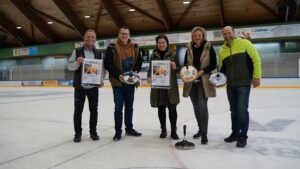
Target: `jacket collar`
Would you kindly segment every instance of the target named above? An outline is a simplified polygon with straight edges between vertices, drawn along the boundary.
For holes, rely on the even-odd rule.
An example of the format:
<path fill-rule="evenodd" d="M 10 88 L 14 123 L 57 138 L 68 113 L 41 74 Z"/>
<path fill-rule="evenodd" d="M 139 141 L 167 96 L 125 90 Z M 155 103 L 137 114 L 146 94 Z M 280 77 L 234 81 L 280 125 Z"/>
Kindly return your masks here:
<path fill-rule="evenodd" d="M 93 51 L 95 48 L 94 44 L 91 48 L 87 47 L 85 43 L 84 42 L 83 49 L 85 49 L 91 51 Z"/>
<path fill-rule="evenodd" d="M 159 58 L 160 58 L 160 55 L 158 49 L 156 49 L 153 51 L 153 55 L 154 55 Z M 173 52 L 172 49 L 168 48 L 169 49 L 165 52 L 165 56 L 163 57 L 167 56 Z"/>
<path fill-rule="evenodd" d="M 234 37 L 231 43 L 231 46 L 230 46 L 225 42 L 224 41 L 223 47 L 229 48 L 233 46 L 235 44 L 237 44 L 235 43 L 241 40 L 241 38 L 236 36 L 237 37 Z"/>

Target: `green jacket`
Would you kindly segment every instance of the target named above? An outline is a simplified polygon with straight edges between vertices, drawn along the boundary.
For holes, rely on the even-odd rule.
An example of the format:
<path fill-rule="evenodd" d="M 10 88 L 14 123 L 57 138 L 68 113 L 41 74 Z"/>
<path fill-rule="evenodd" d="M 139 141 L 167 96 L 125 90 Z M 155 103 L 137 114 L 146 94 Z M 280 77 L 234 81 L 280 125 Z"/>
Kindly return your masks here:
<path fill-rule="evenodd" d="M 262 71 L 261 70 L 261 60 L 259 55 L 255 47 L 250 41 L 237 37 L 233 39 L 230 48 L 225 42 L 220 50 L 219 55 L 219 67 L 220 71 L 226 74 L 228 79 L 227 84 L 232 87 L 247 86 L 251 86 L 252 78 L 256 78 L 260 79 Z"/>
<path fill-rule="evenodd" d="M 165 53 L 164 60 L 170 60 L 176 63 L 177 67 L 177 70 L 171 70 L 171 86 L 169 90 L 168 89 L 169 101 L 172 104 L 179 104 L 180 100 L 179 95 L 179 90 L 177 80 L 177 73 L 179 69 L 180 71 L 179 67 L 178 60 L 176 56 L 176 53 L 170 49 Z M 158 95 L 158 90 L 160 89 L 151 88 L 150 101 L 151 106 L 153 107 L 157 107 Z M 155 50 L 154 50 L 151 56 L 151 60 L 160 60 L 160 54 Z M 151 76 L 149 72 L 151 71 L 148 72 L 148 77 L 150 77 Z M 151 67 L 150 68 L 151 70 Z"/>

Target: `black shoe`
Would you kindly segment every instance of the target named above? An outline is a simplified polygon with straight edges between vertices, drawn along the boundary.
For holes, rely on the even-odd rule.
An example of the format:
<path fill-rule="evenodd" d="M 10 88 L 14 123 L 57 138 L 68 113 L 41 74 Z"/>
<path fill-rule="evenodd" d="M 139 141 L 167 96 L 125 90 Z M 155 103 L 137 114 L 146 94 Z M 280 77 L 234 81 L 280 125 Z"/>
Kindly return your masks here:
<path fill-rule="evenodd" d="M 114 141 L 118 141 L 121 140 L 121 133 L 116 133 L 114 137 L 113 138 Z"/>
<path fill-rule="evenodd" d="M 166 129 L 162 129 L 160 136 L 160 138 L 166 138 L 167 136 L 167 130 Z"/>
<path fill-rule="evenodd" d="M 126 131 L 126 135 L 129 136 L 131 136 L 138 137 L 142 135 L 142 133 L 137 132 L 137 131 L 133 129 L 131 130 Z"/>
<path fill-rule="evenodd" d="M 230 143 L 231 143 L 238 140 L 238 135 L 234 133 L 230 133 L 232 134 L 228 137 L 224 139 L 225 142 Z"/>
<path fill-rule="evenodd" d="M 177 131 L 172 131 L 170 137 L 174 139 L 172 140 L 178 140 L 179 138 L 176 132 Z"/>
<path fill-rule="evenodd" d="M 94 134 L 90 134 L 90 138 L 95 141 L 98 140 L 99 140 L 99 135 L 98 137 L 97 133 L 92 133 Z"/>
<path fill-rule="evenodd" d="M 196 139 L 200 139 L 201 135 L 201 131 L 200 130 L 195 134 L 194 133 L 193 138 Z"/>
<path fill-rule="evenodd" d="M 177 134 L 177 127 L 175 126 L 171 126 L 171 133 L 170 137 L 174 139 L 172 140 L 178 140 L 179 138 Z"/>
<path fill-rule="evenodd" d="M 73 141 L 76 142 L 81 142 L 81 135 L 75 135 Z"/>
<path fill-rule="evenodd" d="M 201 140 L 201 144 L 207 144 L 208 142 L 207 135 L 205 134 L 206 135 L 202 135 Z"/>
<path fill-rule="evenodd" d="M 244 148 L 247 144 L 247 138 L 249 137 L 245 136 L 239 136 L 236 146 L 236 147 L 240 148 Z"/>

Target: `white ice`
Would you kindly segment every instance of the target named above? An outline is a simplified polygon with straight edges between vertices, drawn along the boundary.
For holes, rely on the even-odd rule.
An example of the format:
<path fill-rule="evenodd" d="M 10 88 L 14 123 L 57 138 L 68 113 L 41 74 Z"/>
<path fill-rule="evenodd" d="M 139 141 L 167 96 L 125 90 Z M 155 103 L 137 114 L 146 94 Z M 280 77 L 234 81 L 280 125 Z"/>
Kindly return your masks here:
<path fill-rule="evenodd" d="M 187 140 L 195 143 L 195 149 L 187 151 L 174 149 L 175 142 L 169 138 L 165 139 L 159 139 L 160 129 L 156 108 L 150 108 L 149 99 L 150 88 L 140 88 L 136 90 L 134 108 L 134 128 L 143 133 L 142 137 L 136 138 L 123 135 L 122 140 L 116 143 L 112 139 L 114 132 L 114 120 L 113 116 L 114 108 L 112 88 L 103 88 L 99 90 L 99 110 L 98 127 L 99 141 L 93 141 L 89 138 L 88 127 L 89 111 L 86 101 L 83 117 L 83 138 L 81 143 L 73 143 L 73 88 L 0 88 L 0 169 L 7 169 L 97 169 L 184 169 L 241 169 L 281 169 L 285 168 L 292 169 L 300 169 L 300 89 L 253 89 L 251 92 L 249 112 L 251 121 L 247 148 L 241 149 L 236 148 L 235 143 L 226 143 L 222 140 L 229 135 L 231 131 L 230 113 L 225 88 L 218 89 L 216 98 L 209 99 L 209 118 L 208 145 L 201 145 L 199 140 L 193 140 L 192 135 L 198 130 L 191 103 L 189 98 L 181 98 L 181 102 L 178 106 L 178 132 L 180 136 L 180 142 L 183 138 L 182 125 L 187 124 Z"/>

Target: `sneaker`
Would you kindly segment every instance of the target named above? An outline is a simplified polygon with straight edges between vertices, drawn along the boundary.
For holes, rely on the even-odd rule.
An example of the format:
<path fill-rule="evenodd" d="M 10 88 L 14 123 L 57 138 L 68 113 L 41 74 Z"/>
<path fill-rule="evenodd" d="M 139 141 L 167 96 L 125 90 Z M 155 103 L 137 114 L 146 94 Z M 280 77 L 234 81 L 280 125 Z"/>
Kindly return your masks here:
<path fill-rule="evenodd" d="M 247 138 L 249 137 L 245 136 L 239 136 L 236 146 L 236 147 L 240 148 L 244 148 L 247 144 Z"/>
<path fill-rule="evenodd" d="M 76 144 L 76 142 L 81 142 L 81 135 L 75 135 L 73 140 Z"/>
<path fill-rule="evenodd" d="M 238 135 L 234 134 L 236 133 L 231 133 L 231 135 L 223 140 L 226 141 L 224 142 L 231 143 L 238 140 Z"/>
<path fill-rule="evenodd" d="M 137 132 L 137 131 L 133 129 L 131 130 L 126 131 L 126 135 L 129 136 L 131 136 L 138 137 L 142 135 L 142 133 Z"/>
<path fill-rule="evenodd" d="M 113 138 L 114 141 L 118 141 L 121 140 L 121 134 L 120 133 L 116 133 L 114 137 Z"/>
<path fill-rule="evenodd" d="M 99 135 L 98 137 L 97 133 L 92 133 L 94 134 L 90 134 L 90 138 L 94 141 L 99 140 Z"/>
<path fill-rule="evenodd" d="M 201 131 L 200 130 L 195 134 L 194 133 L 193 138 L 196 139 L 200 139 L 201 137 Z"/>

